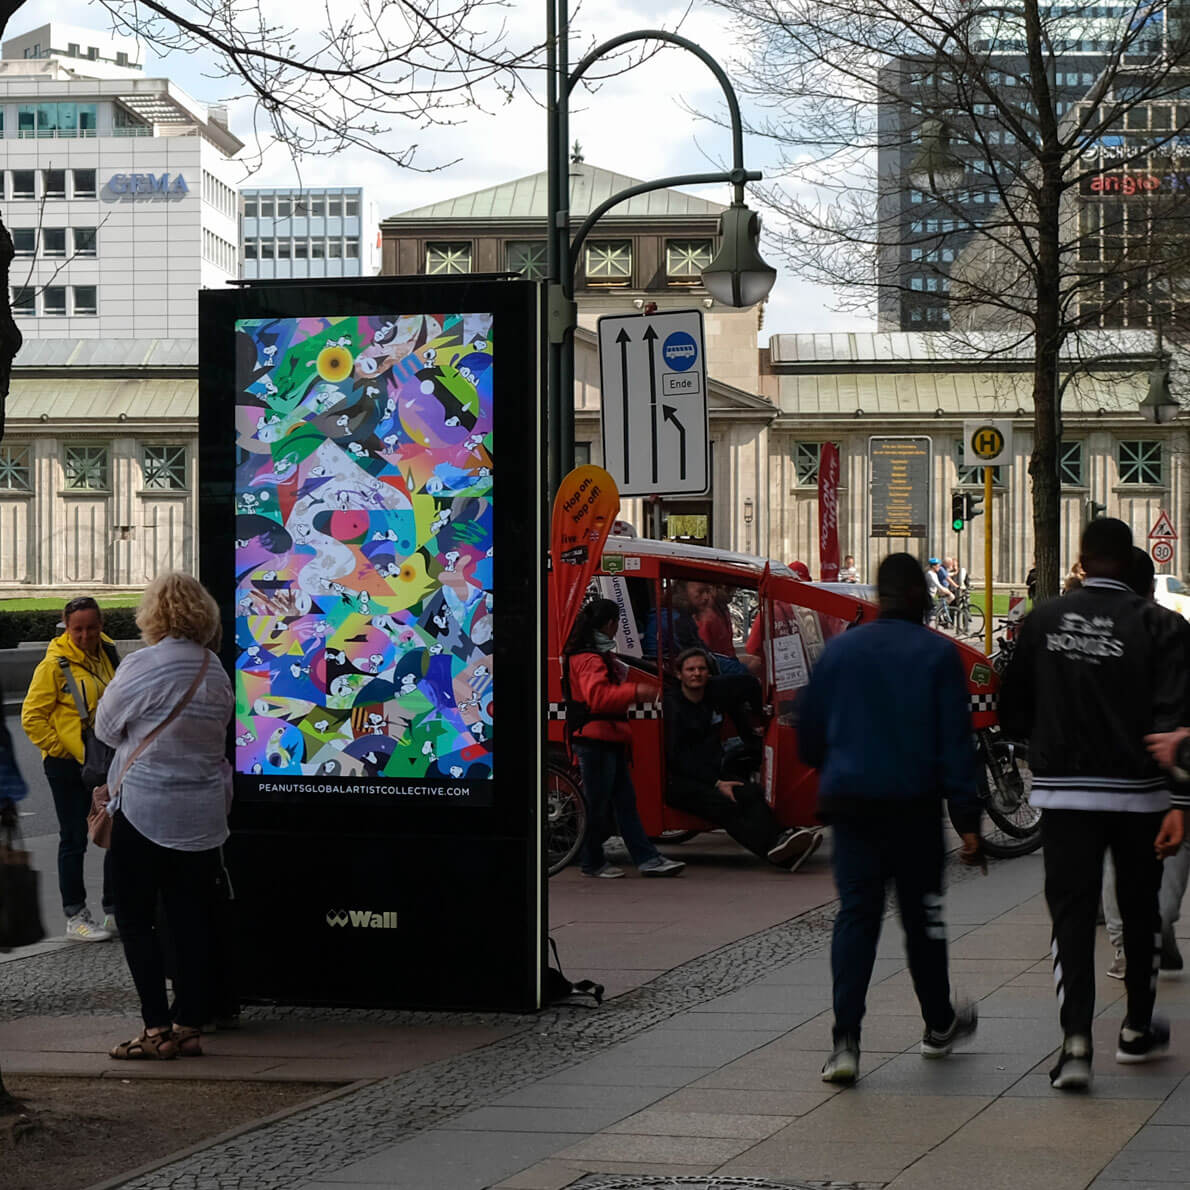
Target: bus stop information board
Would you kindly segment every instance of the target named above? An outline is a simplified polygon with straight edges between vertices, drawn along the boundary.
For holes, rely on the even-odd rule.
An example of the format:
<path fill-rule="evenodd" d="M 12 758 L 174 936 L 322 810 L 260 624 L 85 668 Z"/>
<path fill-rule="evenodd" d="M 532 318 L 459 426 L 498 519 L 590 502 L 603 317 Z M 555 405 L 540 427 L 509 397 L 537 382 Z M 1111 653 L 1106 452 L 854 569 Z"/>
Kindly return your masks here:
<path fill-rule="evenodd" d="M 871 536 L 878 538 L 925 538 L 928 534 L 930 462 L 930 441 L 925 438 L 893 437 L 869 438 L 869 459 L 871 482 Z"/>

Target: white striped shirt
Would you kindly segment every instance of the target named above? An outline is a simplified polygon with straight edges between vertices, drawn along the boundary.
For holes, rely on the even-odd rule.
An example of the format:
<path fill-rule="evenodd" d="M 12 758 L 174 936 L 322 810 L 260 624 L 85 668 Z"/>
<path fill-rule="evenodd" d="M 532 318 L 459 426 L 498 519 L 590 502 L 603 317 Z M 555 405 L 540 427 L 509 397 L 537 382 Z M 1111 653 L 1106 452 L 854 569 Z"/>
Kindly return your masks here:
<path fill-rule="evenodd" d="M 226 730 L 235 705 L 231 682 L 216 657 L 212 654 L 205 677 L 186 708 L 135 761 L 123 781 L 118 804 L 128 821 L 145 837 L 162 846 L 183 851 L 201 851 L 220 846 L 227 838 Z M 129 655 L 120 665 L 97 710 L 95 735 L 117 749 L 108 776 L 116 782 L 139 742 L 174 710 L 199 671 L 206 649 L 190 640 L 169 638 Z"/>

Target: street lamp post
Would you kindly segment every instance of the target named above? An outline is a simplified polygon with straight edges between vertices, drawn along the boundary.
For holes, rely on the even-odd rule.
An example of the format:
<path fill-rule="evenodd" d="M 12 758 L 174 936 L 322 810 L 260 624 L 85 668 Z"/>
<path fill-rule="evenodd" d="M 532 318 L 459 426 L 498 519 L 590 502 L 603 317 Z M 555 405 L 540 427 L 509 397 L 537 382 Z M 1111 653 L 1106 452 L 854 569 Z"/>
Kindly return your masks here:
<path fill-rule="evenodd" d="M 549 489 L 552 494 L 574 466 L 574 333 L 578 319 L 574 295 L 575 271 L 584 242 L 597 221 L 611 208 L 634 196 L 673 186 L 728 182 L 734 187 L 732 204 L 721 219 L 719 252 L 703 275 L 704 284 L 717 301 L 739 307 L 752 305 L 766 297 L 777 274 L 758 254 L 759 217 L 744 204 L 744 183 L 761 179 L 761 173 L 743 168 L 743 131 L 738 101 L 731 83 L 719 63 L 693 41 L 663 30 L 640 30 L 616 36 L 593 49 L 570 72 L 568 50 L 568 0 L 547 0 L 547 127 L 548 149 L 547 305 L 547 406 L 549 453 Z M 636 41 L 659 41 L 680 47 L 702 60 L 717 78 L 726 99 L 732 128 L 733 157 L 732 170 L 672 176 L 625 188 L 592 209 L 571 240 L 569 201 L 569 100 L 574 89 L 594 63 L 612 51 Z"/>

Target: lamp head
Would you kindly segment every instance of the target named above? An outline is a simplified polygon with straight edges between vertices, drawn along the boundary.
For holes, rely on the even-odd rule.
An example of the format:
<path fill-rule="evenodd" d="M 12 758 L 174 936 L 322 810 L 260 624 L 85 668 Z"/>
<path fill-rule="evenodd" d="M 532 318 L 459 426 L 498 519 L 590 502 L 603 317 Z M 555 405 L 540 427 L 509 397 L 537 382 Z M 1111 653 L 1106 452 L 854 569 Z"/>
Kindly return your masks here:
<path fill-rule="evenodd" d="M 765 299 L 775 282 L 776 270 L 759 256 L 760 216 L 741 203 L 735 203 L 721 216 L 720 227 L 721 243 L 715 258 L 702 274 L 702 282 L 715 300 L 729 306 L 745 309 Z"/>
<path fill-rule="evenodd" d="M 1173 421 L 1180 409 L 1178 402 L 1172 397 L 1170 385 L 1170 375 L 1168 367 L 1158 366 L 1149 375 L 1149 384 L 1147 396 L 1140 403 L 1140 411 L 1147 420 L 1156 425 L 1165 425 Z"/>

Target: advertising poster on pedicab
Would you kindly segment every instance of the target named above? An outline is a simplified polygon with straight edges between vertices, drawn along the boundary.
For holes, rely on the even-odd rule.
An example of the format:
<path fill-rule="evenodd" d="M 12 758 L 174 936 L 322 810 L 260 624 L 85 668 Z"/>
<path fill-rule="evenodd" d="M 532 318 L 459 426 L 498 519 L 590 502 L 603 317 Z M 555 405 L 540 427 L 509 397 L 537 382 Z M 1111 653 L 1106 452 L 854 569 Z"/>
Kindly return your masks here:
<path fill-rule="evenodd" d="M 200 435 L 202 576 L 224 609 L 224 657 L 237 691 L 231 746 L 236 795 L 231 845 L 247 934 L 260 954 L 278 955 L 262 924 L 292 916 L 295 899 L 306 930 L 321 933 L 324 962 L 304 971 L 286 959 L 273 974 L 262 957 L 249 959 L 254 995 L 286 1001 L 451 1006 L 529 1006 L 539 992 L 542 897 L 537 785 L 524 777 L 542 757 L 540 706 L 544 607 L 537 285 L 471 278 L 455 282 L 384 280 L 253 286 L 239 293 L 203 293 Z M 467 984 L 465 938 L 487 953 L 522 956 L 484 988 Z M 486 889 L 481 907 L 462 893 L 478 879 Z"/>

